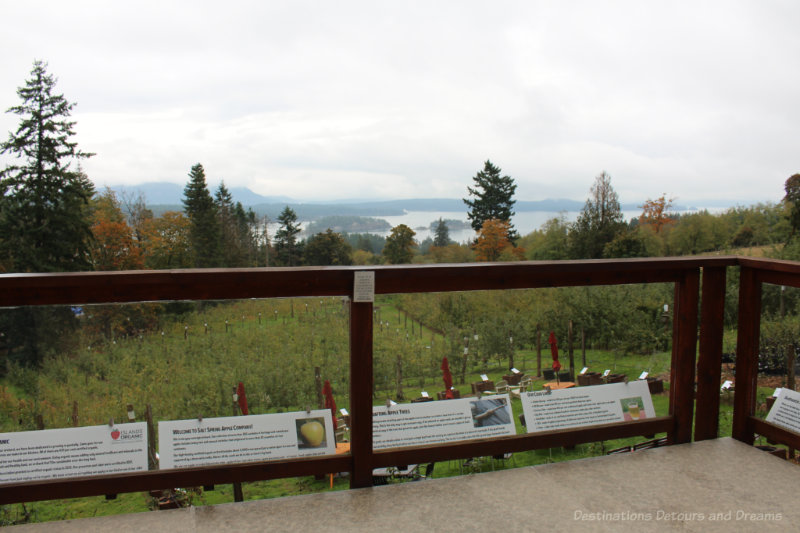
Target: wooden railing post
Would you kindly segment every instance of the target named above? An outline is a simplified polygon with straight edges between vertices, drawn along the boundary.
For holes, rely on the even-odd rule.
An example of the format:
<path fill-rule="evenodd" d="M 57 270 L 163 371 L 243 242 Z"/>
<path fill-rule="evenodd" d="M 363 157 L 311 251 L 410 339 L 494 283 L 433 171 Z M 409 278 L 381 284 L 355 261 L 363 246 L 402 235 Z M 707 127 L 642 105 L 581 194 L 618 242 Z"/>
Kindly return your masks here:
<path fill-rule="evenodd" d="M 373 304 L 369 302 L 352 302 L 350 309 L 350 389 L 352 470 L 350 478 L 351 489 L 372 486 L 372 402 L 373 380 Z"/>
<path fill-rule="evenodd" d="M 702 289 L 699 352 L 697 368 L 697 385 L 694 441 L 718 438 L 718 433 L 723 332 L 726 283 L 726 267 L 704 267 L 702 277 Z"/>
<path fill-rule="evenodd" d="M 732 437 L 751 445 L 754 440 L 754 433 L 748 418 L 754 414 L 756 402 L 761 305 L 762 282 L 757 279 L 756 270 L 742 265 L 740 272 L 738 323 L 734 409 Z"/>
<path fill-rule="evenodd" d="M 675 417 L 674 430 L 667 435 L 671 444 L 687 443 L 691 441 L 694 404 L 695 357 L 697 342 L 699 275 L 698 269 L 685 272 L 681 280 L 675 283 L 672 362 L 671 367 L 669 413 Z"/>

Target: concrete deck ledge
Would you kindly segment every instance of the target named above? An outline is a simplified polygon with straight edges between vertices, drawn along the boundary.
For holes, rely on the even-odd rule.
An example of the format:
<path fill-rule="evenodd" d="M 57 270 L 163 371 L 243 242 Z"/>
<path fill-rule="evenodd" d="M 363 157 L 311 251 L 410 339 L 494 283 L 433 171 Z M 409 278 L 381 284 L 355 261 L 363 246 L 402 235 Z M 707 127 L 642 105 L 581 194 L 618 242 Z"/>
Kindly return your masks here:
<path fill-rule="evenodd" d="M 412 532 L 451 531 L 703 531 L 797 531 L 800 523 L 800 500 L 796 497 L 800 471 L 795 465 L 729 438 L 623 454 L 464 476 L 370 488 L 176 510 L 17 526 L 10 528 L 19 533 L 92 532 L 168 532 L 172 533 L 268 531 L 307 532 L 349 531 L 354 532 L 396 531 Z"/>

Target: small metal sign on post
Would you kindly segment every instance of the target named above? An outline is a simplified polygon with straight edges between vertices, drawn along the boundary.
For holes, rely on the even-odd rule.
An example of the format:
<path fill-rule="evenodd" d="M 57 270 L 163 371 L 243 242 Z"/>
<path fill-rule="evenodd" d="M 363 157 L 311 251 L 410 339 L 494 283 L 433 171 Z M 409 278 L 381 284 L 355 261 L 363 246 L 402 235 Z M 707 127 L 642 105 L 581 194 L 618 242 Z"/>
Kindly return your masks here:
<path fill-rule="evenodd" d="M 375 271 L 358 271 L 354 273 L 354 279 L 353 302 L 374 302 L 375 284 Z"/>

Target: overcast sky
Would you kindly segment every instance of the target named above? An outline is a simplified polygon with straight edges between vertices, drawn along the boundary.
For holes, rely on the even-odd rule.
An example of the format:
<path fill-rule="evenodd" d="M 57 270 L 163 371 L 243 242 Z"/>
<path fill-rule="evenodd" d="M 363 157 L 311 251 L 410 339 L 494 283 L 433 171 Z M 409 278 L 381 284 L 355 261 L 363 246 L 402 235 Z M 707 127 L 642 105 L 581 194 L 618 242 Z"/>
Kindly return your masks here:
<path fill-rule="evenodd" d="M 273 1 L 48 2 L 0 0 L 0 109 L 18 104 L 16 90 L 28 78 L 34 58 L 45 60 L 67 99 L 78 104 L 74 111 L 80 148 L 98 154 L 83 166 L 97 186 L 163 181 L 185 184 L 191 165 L 202 162 L 210 182 L 247 187 L 258 193 L 304 199 L 462 197 L 487 158 L 518 182 L 517 199 L 585 198 L 595 176 L 605 169 L 622 202 L 639 202 L 665 193 L 679 202 L 745 204 L 782 199 L 784 181 L 800 168 L 800 1 L 521 1 L 517 2 Z M 7 113 L 0 117 L 0 135 L 17 127 L 18 117 Z"/>

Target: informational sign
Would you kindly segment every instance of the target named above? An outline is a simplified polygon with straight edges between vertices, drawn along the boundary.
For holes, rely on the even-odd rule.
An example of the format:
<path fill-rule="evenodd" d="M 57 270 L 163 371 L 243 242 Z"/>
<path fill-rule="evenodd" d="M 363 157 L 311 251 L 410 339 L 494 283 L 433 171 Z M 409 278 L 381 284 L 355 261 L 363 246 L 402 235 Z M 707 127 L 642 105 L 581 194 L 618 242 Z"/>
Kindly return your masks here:
<path fill-rule="evenodd" d="M 389 407 L 381 406 L 373 406 L 373 448 L 377 450 L 388 448 L 443 443 L 516 434 L 508 394 L 479 398 L 469 398 L 407 404 Z"/>
<path fill-rule="evenodd" d="M 354 273 L 354 293 L 353 302 L 374 302 L 375 282 L 375 271 L 358 271 Z"/>
<path fill-rule="evenodd" d="M 638 378 L 639 380 L 643 380 L 647 378 L 649 374 L 647 371 L 643 371 Z"/>
<path fill-rule="evenodd" d="M 583 375 L 588 371 L 588 367 L 583 367 L 579 373 L 579 375 Z"/>
<path fill-rule="evenodd" d="M 796 433 L 800 433 L 800 393 L 787 388 L 780 389 L 779 395 L 774 403 L 767 416 L 766 421 L 782 427 Z"/>
<path fill-rule="evenodd" d="M 655 413 L 647 382 L 642 380 L 626 383 L 619 383 L 587 387 L 526 392 L 521 395 L 523 411 L 529 433 L 543 431 L 581 427 L 615 422 L 639 420 L 654 417 Z"/>
<path fill-rule="evenodd" d="M 0 483 L 6 483 L 67 478 L 81 476 L 123 473 L 147 470 L 147 436 L 145 423 L 128 423 L 115 426 L 107 425 L 22 432 L 0 433 Z"/>
<path fill-rule="evenodd" d="M 161 470 L 196 466 L 251 462 L 323 455 L 335 453 L 335 440 L 330 409 L 286 413 L 159 422 L 159 449 Z"/>

